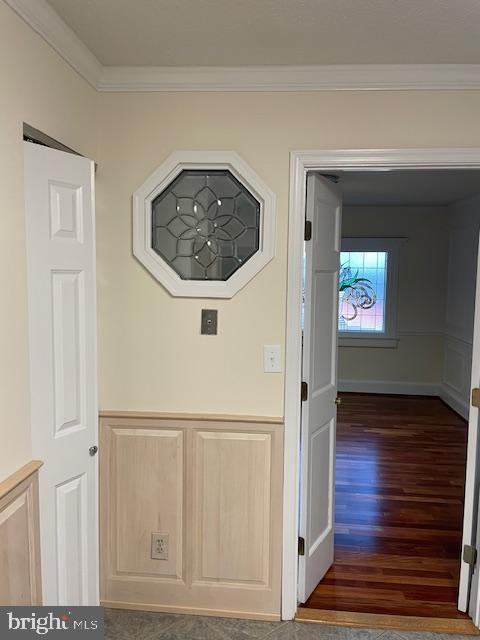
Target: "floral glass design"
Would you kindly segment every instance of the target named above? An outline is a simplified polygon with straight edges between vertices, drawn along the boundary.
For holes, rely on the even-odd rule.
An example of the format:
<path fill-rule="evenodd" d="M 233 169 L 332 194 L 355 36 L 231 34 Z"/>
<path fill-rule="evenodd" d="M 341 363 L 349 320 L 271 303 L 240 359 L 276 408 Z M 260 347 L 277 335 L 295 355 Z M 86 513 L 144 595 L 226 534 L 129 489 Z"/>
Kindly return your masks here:
<path fill-rule="evenodd" d="M 152 201 L 152 247 L 183 280 L 227 280 L 259 249 L 260 235 L 260 204 L 244 185 L 228 170 L 182 170 L 172 183 Z"/>
<path fill-rule="evenodd" d="M 338 329 L 342 332 L 358 332 L 379 333 L 385 331 L 385 298 L 386 286 L 387 252 L 341 252 L 341 265 L 339 279 L 339 322 Z"/>

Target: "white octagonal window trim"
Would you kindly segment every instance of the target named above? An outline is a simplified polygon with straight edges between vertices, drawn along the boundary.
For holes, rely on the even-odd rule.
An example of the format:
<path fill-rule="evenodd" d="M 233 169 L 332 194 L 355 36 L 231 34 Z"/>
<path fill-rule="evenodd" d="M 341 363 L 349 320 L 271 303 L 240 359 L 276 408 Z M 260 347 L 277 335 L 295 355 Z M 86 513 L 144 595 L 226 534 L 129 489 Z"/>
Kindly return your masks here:
<path fill-rule="evenodd" d="M 133 253 L 142 264 L 174 297 L 230 298 L 248 283 L 274 256 L 276 218 L 275 195 L 239 155 L 234 152 L 177 151 L 173 153 L 149 177 L 133 195 Z M 240 247 L 238 238 L 244 241 Z"/>

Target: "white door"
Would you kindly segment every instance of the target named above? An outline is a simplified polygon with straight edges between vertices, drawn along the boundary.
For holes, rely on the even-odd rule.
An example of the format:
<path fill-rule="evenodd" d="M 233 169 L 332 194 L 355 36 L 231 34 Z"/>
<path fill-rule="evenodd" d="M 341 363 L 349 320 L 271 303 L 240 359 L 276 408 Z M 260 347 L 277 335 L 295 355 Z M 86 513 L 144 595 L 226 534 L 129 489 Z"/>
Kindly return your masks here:
<path fill-rule="evenodd" d="M 98 605 L 98 456 L 90 455 L 89 448 L 97 445 L 96 315 L 94 196 L 94 163 L 86 158 L 25 142 L 24 151 L 30 352 L 32 449 L 34 458 L 45 462 L 40 472 L 40 520 L 43 602 L 47 605 Z"/>
<path fill-rule="evenodd" d="M 467 459 L 466 474 L 462 550 L 464 545 L 469 545 L 479 548 L 477 539 L 480 532 L 477 521 L 480 517 L 479 504 L 479 483 L 480 479 L 479 462 L 479 408 L 475 406 L 470 405 L 468 431 Z M 474 572 L 471 566 L 464 561 L 463 556 L 461 561 L 458 606 L 459 610 L 469 613 L 476 625 L 480 625 L 479 561 L 478 559 Z M 477 257 L 477 274 L 472 355 L 471 388 L 480 388 L 480 250 Z M 472 575 L 471 591 L 469 594 Z"/>
<path fill-rule="evenodd" d="M 304 603 L 333 562 L 334 544 L 334 503 L 337 367 L 338 288 L 341 235 L 341 196 L 332 182 L 315 174 L 309 174 L 307 181 L 306 219 L 312 224 L 312 239 L 306 242 L 303 365 L 303 380 L 308 386 L 308 397 L 302 405 L 301 452 L 301 493 L 299 534 L 304 540 L 304 555 L 299 555 L 299 600 Z"/>

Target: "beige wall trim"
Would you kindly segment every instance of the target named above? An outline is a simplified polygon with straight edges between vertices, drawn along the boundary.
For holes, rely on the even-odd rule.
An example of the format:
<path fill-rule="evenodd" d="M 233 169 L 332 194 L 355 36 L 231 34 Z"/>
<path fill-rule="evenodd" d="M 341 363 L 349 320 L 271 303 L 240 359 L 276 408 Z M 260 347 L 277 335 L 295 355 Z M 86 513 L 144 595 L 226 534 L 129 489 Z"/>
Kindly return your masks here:
<path fill-rule="evenodd" d="M 271 619 L 280 618 L 283 429 L 278 423 L 227 416 L 209 420 L 205 417 L 165 417 L 124 415 L 100 418 L 100 511 L 101 599 L 105 605 L 138 609 Z M 160 560 L 151 558 L 151 540 L 154 533 L 168 535 L 168 557 Z"/>
<path fill-rule="evenodd" d="M 211 422 L 255 423 L 283 425 L 283 417 L 267 416 L 239 415 L 217 414 L 176 413 L 168 413 L 144 411 L 123 411 L 101 410 L 98 415 L 102 419 L 114 419 L 118 418 L 133 419 L 150 419 L 171 420 Z"/>
<path fill-rule="evenodd" d="M 9 476 L 0 482 L 0 499 L 1 499 L 13 490 L 18 485 L 37 471 L 43 464 L 43 462 L 39 460 L 32 460 L 26 464 Z"/>
<path fill-rule="evenodd" d="M 253 612 L 249 612 L 233 610 L 232 611 L 209 609 L 204 609 L 184 607 L 174 606 L 165 607 L 160 605 L 143 604 L 128 602 L 113 602 L 101 600 L 101 606 L 108 608 L 160 612 L 182 614 L 207 616 L 236 618 L 269 621 L 280 621 L 280 615 L 270 614 L 260 614 Z"/>
<path fill-rule="evenodd" d="M 2 490 L 0 502 L 0 605 L 5 606 L 16 605 L 33 606 L 42 604 L 40 549 L 39 509 L 38 500 L 38 470 L 42 463 L 38 461 L 32 461 L 7 478 L 0 486 Z"/>
<path fill-rule="evenodd" d="M 345 626 L 419 632 L 446 633 L 469 635 L 480 635 L 480 631 L 476 628 L 471 620 L 465 619 L 455 619 L 377 614 L 337 611 L 314 609 L 302 607 L 297 610 L 296 621 L 323 624 L 333 624 Z"/>

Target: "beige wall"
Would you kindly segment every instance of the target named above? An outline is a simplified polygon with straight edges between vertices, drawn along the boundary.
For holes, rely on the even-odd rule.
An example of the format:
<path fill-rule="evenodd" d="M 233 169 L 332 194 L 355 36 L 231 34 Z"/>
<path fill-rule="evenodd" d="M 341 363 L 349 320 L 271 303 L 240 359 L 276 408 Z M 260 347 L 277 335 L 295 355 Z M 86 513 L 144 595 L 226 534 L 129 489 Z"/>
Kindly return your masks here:
<path fill-rule="evenodd" d="M 99 309 L 100 402 L 103 409 L 221 412 L 246 414 L 277 415 L 283 414 L 283 375 L 262 373 L 262 344 L 284 344 L 285 322 L 289 153 L 292 149 L 480 146 L 480 92 L 307 92 L 303 93 L 180 93 L 100 94 L 99 99 L 98 249 Z M 278 200 L 276 257 L 250 284 L 230 301 L 175 300 L 136 262 L 131 253 L 131 194 L 174 149 L 232 149 L 240 153 L 276 193 Z M 219 308 L 219 336 L 199 336 L 200 308 L 213 306 Z M 410 353 L 419 353 L 414 346 Z"/>
<path fill-rule="evenodd" d="M 38 36 L 8 7 L 0 0 L 0 174 L 1 178 L 0 201 L 0 290 L 2 294 L 2 311 L 0 318 L 0 480 L 30 460 L 28 356 L 23 171 L 22 125 L 24 121 L 90 157 L 94 157 L 96 148 L 95 115 L 96 93 Z"/>
<path fill-rule="evenodd" d="M 407 92 L 183 93 L 96 94 L 52 49 L 0 0 L 0 77 L 3 85 L 0 106 L 1 243 L 0 258 L 3 262 L 1 287 L 6 311 L 0 316 L 0 443 L 0 479 L 29 460 L 28 361 L 21 127 L 23 120 L 100 162 L 97 178 L 100 396 L 101 408 L 278 415 L 283 413 L 283 374 L 263 374 L 262 344 L 285 344 L 286 263 L 289 153 L 292 149 L 384 147 L 480 146 L 480 92 Z M 175 149 L 231 149 L 239 151 L 276 193 L 278 200 L 277 257 L 242 291 L 229 301 L 175 300 L 133 259 L 131 252 L 131 194 L 166 156 Z M 219 307 L 219 336 L 199 337 L 200 308 L 207 305 Z M 95 117 L 100 130 L 96 136 Z"/>
<path fill-rule="evenodd" d="M 397 333 L 398 341 L 397 348 L 339 347 L 339 380 L 346 380 L 440 384 L 442 377 L 443 355 L 443 334 L 445 327 L 445 312 L 447 281 L 449 208 L 445 207 L 344 207 L 342 233 L 346 237 L 378 236 L 406 238 L 400 244 L 397 308 Z"/>

